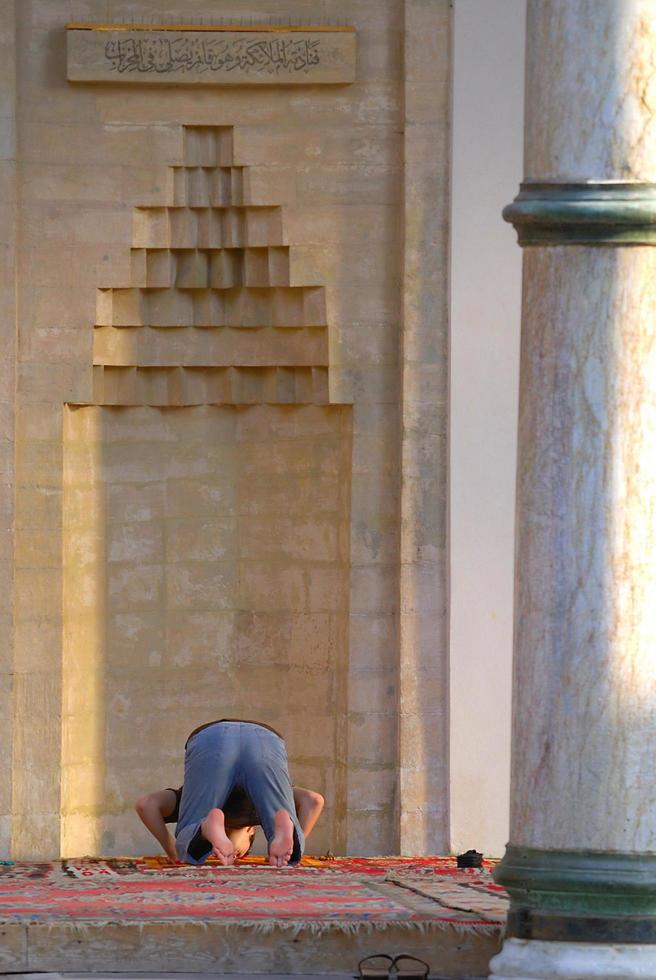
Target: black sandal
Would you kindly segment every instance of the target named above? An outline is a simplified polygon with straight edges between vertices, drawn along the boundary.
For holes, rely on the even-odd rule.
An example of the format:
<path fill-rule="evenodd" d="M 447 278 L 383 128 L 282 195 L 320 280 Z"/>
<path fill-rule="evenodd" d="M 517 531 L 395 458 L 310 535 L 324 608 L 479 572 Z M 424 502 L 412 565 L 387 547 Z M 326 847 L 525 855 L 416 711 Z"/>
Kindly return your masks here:
<path fill-rule="evenodd" d="M 363 958 L 358 965 L 359 977 L 364 978 L 372 978 L 372 980 L 387 980 L 394 967 L 395 959 L 387 954 L 376 954 Z"/>
<path fill-rule="evenodd" d="M 424 961 L 416 957 L 406 954 L 400 954 L 394 958 L 392 968 L 396 980 L 427 980 L 430 969 L 428 964 Z"/>

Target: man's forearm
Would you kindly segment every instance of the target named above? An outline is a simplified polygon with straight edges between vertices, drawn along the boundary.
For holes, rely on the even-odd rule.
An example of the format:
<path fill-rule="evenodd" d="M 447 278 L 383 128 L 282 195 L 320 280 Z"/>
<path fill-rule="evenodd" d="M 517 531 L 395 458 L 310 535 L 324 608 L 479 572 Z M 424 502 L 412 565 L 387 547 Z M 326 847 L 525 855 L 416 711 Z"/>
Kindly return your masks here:
<path fill-rule="evenodd" d="M 145 826 L 162 847 L 169 858 L 173 860 L 177 859 L 175 847 L 175 841 L 170 833 L 166 824 L 158 807 L 151 804 L 145 804 L 137 807 L 137 813 Z"/>
<path fill-rule="evenodd" d="M 324 806 L 324 801 L 322 795 L 298 787 L 294 787 L 294 799 L 298 819 L 306 841 L 315 826 Z"/>

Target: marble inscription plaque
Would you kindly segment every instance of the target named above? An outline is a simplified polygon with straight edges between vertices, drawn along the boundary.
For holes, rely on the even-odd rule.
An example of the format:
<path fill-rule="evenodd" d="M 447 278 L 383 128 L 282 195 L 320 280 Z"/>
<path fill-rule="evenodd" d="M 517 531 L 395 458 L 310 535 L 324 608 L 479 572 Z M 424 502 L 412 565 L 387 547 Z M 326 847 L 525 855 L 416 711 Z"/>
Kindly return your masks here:
<path fill-rule="evenodd" d="M 349 83 L 355 79 L 355 32 L 351 29 L 263 29 L 124 28 L 70 26 L 67 31 L 67 76 L 70 81 L 196 84 L 290 84 Z"/>

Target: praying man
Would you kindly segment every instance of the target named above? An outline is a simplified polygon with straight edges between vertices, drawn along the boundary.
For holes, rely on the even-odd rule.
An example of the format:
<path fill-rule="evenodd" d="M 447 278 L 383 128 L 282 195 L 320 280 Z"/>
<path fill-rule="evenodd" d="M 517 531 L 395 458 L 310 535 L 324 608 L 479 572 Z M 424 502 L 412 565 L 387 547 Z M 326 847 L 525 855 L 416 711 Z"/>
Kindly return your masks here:
<path fill-rule="evenodd" d="M 316 823 L 325 803 L 321 794 L 291 785 L 286 748 L 282 735 L 263 723 L 228 719 L 203 724 L 191 733 L 185 745 L 184 782 L 179 789 L 167 788 L 140 798 L 136 804 L 136 810 L 143 823 L 163 848 L 170 859 L 200 866 L 213 854 L 226 867 L 250 852 L 258 825 L 262 827 L 267 840 L 269 863 L 278 868 L 297 865 L 302 857 L 306 840 Z M 166 824 L 176 822 L 175 841 Z"/>

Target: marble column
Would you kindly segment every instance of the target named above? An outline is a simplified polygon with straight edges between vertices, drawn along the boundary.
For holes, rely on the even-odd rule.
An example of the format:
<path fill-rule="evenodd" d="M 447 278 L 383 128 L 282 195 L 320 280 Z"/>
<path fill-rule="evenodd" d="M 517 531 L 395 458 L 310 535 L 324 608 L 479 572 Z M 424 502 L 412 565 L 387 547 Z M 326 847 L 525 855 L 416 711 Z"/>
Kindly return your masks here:
<path fill-rule="evenodd" d="M 503 216 L 514 224 L 525 252 L 519 421 L 513 741 L 510 843 L 496 876 L 512 897 L 506 942 L 490 968 L 494 978 L 656 978 L 656 354 L 656 0 L 528 0 L 525 183 Z"/>

